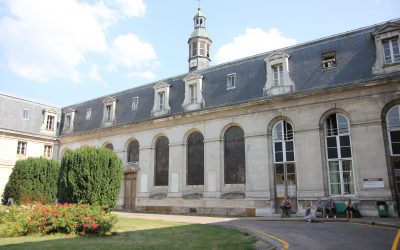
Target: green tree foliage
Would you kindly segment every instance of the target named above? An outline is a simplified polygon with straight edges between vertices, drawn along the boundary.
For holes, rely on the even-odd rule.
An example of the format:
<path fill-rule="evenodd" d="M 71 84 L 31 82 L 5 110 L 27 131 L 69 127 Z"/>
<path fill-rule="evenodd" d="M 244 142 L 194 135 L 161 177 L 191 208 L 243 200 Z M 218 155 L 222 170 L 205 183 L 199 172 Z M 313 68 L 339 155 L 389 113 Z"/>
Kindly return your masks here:
<path fill-rule="evenodd" d="M 7 183 L 3 195 L 3 203 L 7 202 L 8 198 L 13 198 L 17 204 L 28 204 L 34 202 L 38 202 L 46 204 L 54 202 L 57 194 L 57 181 L 60 167 L 58 161 L 50 160 L 40 157 L 41 158 L 30 158 L 23 160 L 18 160 L 15 165 Z"/>
<path fill-rule="evenodd" d="M 71 151 L 67 151 L 64 155 L 61 161 L 61 166 L 58 184 L 58 197 L 60 202 L 96 204 L 108 209 L 114 208 L 118 198 L 122 177 L 122 161 L 114 152 L 105 148 L 86 147 Z"/>

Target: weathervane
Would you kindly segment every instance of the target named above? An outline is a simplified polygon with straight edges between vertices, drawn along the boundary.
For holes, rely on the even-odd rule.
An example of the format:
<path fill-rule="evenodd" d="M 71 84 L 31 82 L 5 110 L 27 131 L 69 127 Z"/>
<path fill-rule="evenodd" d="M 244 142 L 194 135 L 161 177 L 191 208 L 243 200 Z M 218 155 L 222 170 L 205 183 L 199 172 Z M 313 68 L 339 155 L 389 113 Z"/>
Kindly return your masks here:
<path fill-rule="evenodd" d="M 199 2 L 199 4 L 198 8 L 200 9 L 201 1 L 202 0 L 194 0 Z"/>

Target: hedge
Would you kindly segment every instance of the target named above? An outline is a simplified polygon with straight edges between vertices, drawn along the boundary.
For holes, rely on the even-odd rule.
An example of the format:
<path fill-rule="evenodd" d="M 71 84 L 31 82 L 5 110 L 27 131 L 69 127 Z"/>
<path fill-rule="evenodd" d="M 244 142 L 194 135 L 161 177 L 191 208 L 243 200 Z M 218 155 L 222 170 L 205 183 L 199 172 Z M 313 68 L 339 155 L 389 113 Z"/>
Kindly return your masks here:
<path fill-rule="evenodd" d="M 57 181 L 60 167 L 58 161 L 50 160 L 40 157 L 41 158 L 28 158 L 24 160 L 18 160 L 15 165 L 7 183 L 3 195 L 3 205 L 7 202 L 8 198 L 13 198 L 17 204 L 28 204 L 35 202 L 46 204 L 52 203 L 56 199 L 57 191 Z"/>
<path fill-rule="evenodd" d="M 107 209 L 111 209 L 115 207 L 118 197 L 120 189 L 122 177 L 122 161 L 114 152 L 105 148 L 85 147 L 72 151 L 70 150 L 65 153 L 61 161 L 61 166 L 58 184 L 58 197 L 60 202 L 94 204 L 99 205 Z"/>

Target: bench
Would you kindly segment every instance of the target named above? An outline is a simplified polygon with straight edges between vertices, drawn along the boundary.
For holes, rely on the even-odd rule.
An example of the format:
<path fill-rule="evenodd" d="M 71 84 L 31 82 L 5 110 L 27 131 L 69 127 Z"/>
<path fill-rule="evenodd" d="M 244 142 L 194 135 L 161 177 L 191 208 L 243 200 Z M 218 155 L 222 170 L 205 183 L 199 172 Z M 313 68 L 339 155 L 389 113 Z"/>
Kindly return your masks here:
<path fill-rule="evenodd" d="M 346 214 L 346 210 L 345 212 L 346 207 L 345 202 L 343 202 L 337 201 L 339 202 L 335 202 L 336 214 L 339 217 L 347 217 Z M 357 207 L 357 203 L 353 202 L 353 207 L 354 211 L 353 214 L 353 218 L 357 218 L 361 217 L 361 216 Z"/>

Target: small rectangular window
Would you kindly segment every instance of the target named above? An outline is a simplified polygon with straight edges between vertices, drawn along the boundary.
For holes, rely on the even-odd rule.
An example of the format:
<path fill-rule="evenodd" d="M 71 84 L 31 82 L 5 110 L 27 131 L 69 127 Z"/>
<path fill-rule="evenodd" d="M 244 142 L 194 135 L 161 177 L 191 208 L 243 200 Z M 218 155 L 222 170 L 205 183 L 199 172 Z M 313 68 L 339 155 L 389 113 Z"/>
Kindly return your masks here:
<path fill-rule="evenodd" d="M 46 129 L 49 130 L 53 130 L 54 128 L 54 121 L 55 117 L 51 115 L 48 115 L 47 118 L 46 125 Z"/>
<path fill-rule="evenodd" d="M 48 158 L 49 159 L 53 158 L 52 157 L 52 146 L 50 145 L 45 145 L 44 148 L 44 157 Z"/>
<path fill-rule="evenodd" d="M 165 92 L 160 92 L 158 93 L 159 99 L 159 109 L 162 110 L 165 108 Z"/>
<path fill-rule="evenodd" d="M 105 121 L 111 121 L 111 105 L 107 105 L 106 108 L 106 117 Z"/>
<path fill-rule="evenodd" d="M 334 52 L 329 52 L 331 53 L 326 53 L 322 55 L 322 67 L 325 69 L 332 68 L 336 66 L 336 53 Z"/>
<path fill-rule="evenodd" d="M 383 45 L 385 64 L 389 64 L 396 63 L 400 62 L 400 58 L 399 39 L 397 38 L 390 38 L 392 39 L 385 40 L 383 41 Z"/>
<path fill-rule="evenodd" d="M 131 109 L 133 110 L 137 110 L 138 109 L 138 105 L 139 97 L 133 97 L 132 100 L 132 104 Z"/>
<path fill-rule="evenodd" d="M 236 75 L 235 73 L 233 74 L 228 74 L 227 77 L 227 89 L 232 89 L 236 87 L 235 84 L 236 84 L 235 81 Z"/>
<path fill-rule="evenodd" d="M 22 118 L 26 120 L 30 119 L 29 118 L 29 110 L 25 109 L 24 109 L 22 114 Z"/>
<path fill-rule="evenodd" d="M 26 155 L 27 145 L 27 143 L 26 142 L 18 141 L 17 152 L 18 155 Z"/>
<path fill-rule="evenodd" d="M 68 130 L 70 129 L 71 121 L 71 115 L 67 115 L 65 118 L 65 123 L 64 127 L 67 131 Z"/>
<path fill-rule="evenodd" d="M 189 85 L 190 91 L 190 103 L 196 103 L 197 101 L 197 88 L 195 84 L 191 85 Z"/>
<path fill-rule="evenodd" d="M 90 120 L 91 118 L 91 113 L 92 109 L 87 109 L 86 114 L 86 120 Z"/>
<path fill-rule="evenodd" d="M 273 72 L 273 81 L 275 86 L 284 84 L 283 83 L 283 65 L 281 64 L 276 65 L 272 66 Z"/>

